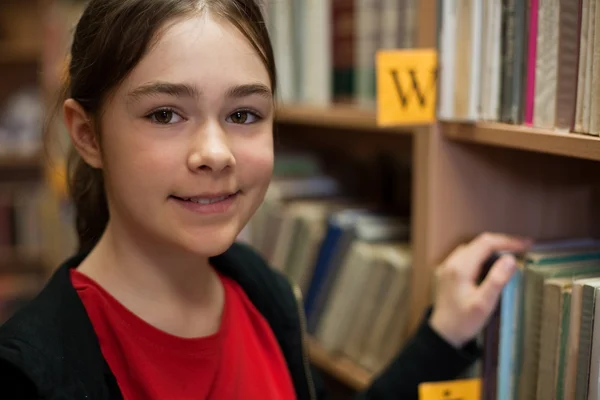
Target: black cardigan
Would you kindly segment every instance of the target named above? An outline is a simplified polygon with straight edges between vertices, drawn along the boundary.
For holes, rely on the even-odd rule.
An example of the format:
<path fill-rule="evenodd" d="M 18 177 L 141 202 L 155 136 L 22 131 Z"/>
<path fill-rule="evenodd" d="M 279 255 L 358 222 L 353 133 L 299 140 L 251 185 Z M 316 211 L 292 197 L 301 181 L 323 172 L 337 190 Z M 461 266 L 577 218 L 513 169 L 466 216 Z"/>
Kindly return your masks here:
<path fill-rule="evenodd" d="M 79 255 L 66 261 L 54 274 L 40 294 L 0 327 L 0 397 L 15 400 L 44 399 L 103 400 L 122 399 L 116 380 L 102 355 L 96 335 L 83 305 L 69 280 L 69 268 L 75 268 L 85 256 Z M 300 305 L 291 285 L 281 274 L 269 268 L 260 256 L 245 245 L 234 244 L 227 252 L 210 260 L 217 270 L 238 282 L 259 312 L 266 318 L 278 341 L 290 371 L 298 399 L 325 399 L 324 387 L 315 370 L 309 367 L 303 340 L 303 330 Z M 425 320 L 417 332 L 390 365 L 376 377 L 370 387 L 357 395 L 357 399 L 417 399 L 419 382 L 447 380 L 456 377 L 480 355 L 474 341 L 457 351 L 436 334 Z"/>

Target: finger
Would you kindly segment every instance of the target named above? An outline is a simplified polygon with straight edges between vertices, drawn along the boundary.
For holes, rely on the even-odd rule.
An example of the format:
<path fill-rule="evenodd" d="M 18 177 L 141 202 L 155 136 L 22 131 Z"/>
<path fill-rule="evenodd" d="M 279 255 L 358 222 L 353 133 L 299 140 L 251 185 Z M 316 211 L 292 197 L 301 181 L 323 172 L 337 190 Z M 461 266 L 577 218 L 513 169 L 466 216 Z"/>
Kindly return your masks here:
<path fill-rule="evenodd" d="M 484 233 L 472 241 L 462 253 L 464 266 L 468 269 L 469 276 L 474 279 L 478 276 L 483 263 L 495 252 L 503 251 L 518 252 L 525 251 L 531 243 L 531 240 L 502 234 L 492 233 Z"/>
<path fill-rule="evenodd" d="M 484 311 L 487 318 L 496 306 L 500 295 L 504 287 L 511 278 L 516 269 L 516 259 L 511 254 L 505 254 L 497 260 L 484 280 L 477 290 L 475 297 L 476 300 Z"/>
<path fill-rule="evenodd" d="M 448 280 L 453 281 L 458 280 L 462 281 L 470 278 L 466 275 L 464 266 L 466 258 L 463 255 L 467 245 L 459 245 L 459 246 L 452 251 L 452 252 L 444 261 L 436 271 L 439 279 Z"/>

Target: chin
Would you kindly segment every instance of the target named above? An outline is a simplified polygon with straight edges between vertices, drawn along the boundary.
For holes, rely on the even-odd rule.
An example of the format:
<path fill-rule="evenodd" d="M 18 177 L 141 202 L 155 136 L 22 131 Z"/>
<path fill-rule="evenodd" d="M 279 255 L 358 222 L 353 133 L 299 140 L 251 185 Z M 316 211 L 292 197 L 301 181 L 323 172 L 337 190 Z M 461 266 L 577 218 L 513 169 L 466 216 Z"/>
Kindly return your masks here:
<path fill-rule="evenodd" d="M 183 243 L 186 250 L 203 257 L 212 257 L 220 255 L 229 249 L 235 241 L 238 234 L 238 230 L 231 227 L 225 227 L 221 229 L 213 229 L 207 232 L 197 232 L 193 234 L 188 233 L 186 238 Z"/>

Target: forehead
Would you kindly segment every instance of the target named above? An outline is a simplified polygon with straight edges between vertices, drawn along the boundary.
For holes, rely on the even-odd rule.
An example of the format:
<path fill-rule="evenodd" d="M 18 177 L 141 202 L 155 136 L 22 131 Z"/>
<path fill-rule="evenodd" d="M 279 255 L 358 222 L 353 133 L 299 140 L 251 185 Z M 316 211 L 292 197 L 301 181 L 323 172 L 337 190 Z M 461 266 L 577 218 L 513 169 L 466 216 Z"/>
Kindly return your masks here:
<path fill-rule="evenodd" d="M 129 90 L 152 81 L 184 82 L 194 84 L 204 91 L 223 89 L 235 85 L 251 83 L 262 83 L 270 87 L 270 81 L 268 72 L 260 57 L 247 38 L 234 26 L 223 18 L 216 18 L 207 13 L 195 17 L 176 20 L 162 30 L 157 40 L 131 73 L 124 83 L 124 89 Z"/>

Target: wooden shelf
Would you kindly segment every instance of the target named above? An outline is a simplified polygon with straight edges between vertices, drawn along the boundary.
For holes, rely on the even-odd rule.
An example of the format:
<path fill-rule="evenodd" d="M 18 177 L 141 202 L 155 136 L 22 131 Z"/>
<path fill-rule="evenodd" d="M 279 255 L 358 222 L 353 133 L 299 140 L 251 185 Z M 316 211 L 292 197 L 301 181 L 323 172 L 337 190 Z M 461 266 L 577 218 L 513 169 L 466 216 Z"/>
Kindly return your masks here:
<path fill-rule="evenodd" d="M 442 133 L 447 137 L 456 140 L 538 152 L 591 160 L 600 161 L 600 138 L 582 134 L 562 132 L 498 123 L 487 123 L 481 122 L 473 124 L 467 123 L 441 122 Z"/>
<path fill-rule="evenodd" d="M 39 61 L 41 51 L 38 44 L 30 43 L 4 43 L 0 42 L 0 64 L 29 63 L 35 63 Z"/>
<path fill-rule="evenodd" d="M 335 355 L 332 355 L 320 346 L 314 338 L 309 338 L 309 353 L 312 363 L 318 368 L 322 370 L 354 390 L 359 391 L 365 389 L 370 383 L 373 376 L 370 372 L 359 366 L 347 357 Z"/>
<path fill-rule="evenodd" d="M 25 272 L 30 272 L 34 271 L 37 272 L 44 271 L 44 263 L 40 255 L 33 254 L 14 248 L 0 248 L 0 271 L 5 272 L 16 272 L 20 271 Z"/>
<path fill-rule="evenodd" d="M 28 167 L 26 168 L 41 167 L 42 163 L 39 156 L 12 156 L 0 155 L 0 168 L 19 168 Z"/>
<path fill-rule="evenodd" d="M 305 125 L 332 128 L 371 131 L 378 131 L 399 134 L 412 134 L 415 130 L 425 125 L 412 125 L 388 127 L 384 127 L 378 126 L 375 111 L 369 110 L 361 109 L 356 106 L 339 104 L 325 107 L 297 104 L 288 104 L 277 108 L 275 120 L 277 123 Z"/>
<path fill-rule="evenodd" d="M 43 162 L 41 154 L 32 155 L 28 156 L 10 155 L 4 155 L 0 154 L 0 169 L 38 169 L 43 167 Z"/>

